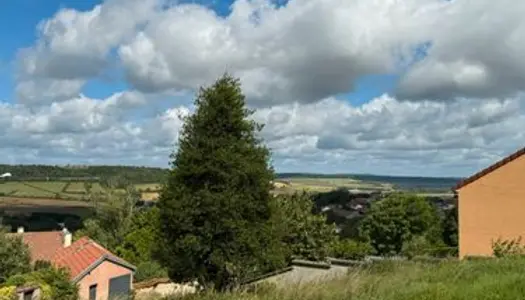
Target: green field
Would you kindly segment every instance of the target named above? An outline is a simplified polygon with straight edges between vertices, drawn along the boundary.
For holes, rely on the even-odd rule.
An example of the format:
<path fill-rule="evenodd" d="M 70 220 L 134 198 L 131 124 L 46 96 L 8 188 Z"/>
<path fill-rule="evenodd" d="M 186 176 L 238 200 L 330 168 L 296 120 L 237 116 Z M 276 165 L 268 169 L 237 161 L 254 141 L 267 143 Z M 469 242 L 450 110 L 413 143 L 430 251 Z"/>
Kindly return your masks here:
<path fill-rule="evenodd" d="M 5 196 L 24 197 L 55 197 L 55 195 L 61 193 L 63 188 L 66 184 L 63 182 L 6 182 L 0 184 L 0 193 Z"/>
<path fill-rule="evenodd" d="M 86 191 L 84 182 L 72 182 L 66 187 L 68 188 L 64 191 L 67 193 L 82 194 L 87 193 Z"/>
<path fill-rule="evenodd" d="M 386 183 L 366 182 L 350 178 L 319 178 L 297 177 L 292 177 L 290 178 L 282 178 L 275 181 L 277 185 L 274 192 L 279 193 L 292 193 L 297 191 L 318 192 L 328 192 L 340 188 L 354 189 L 372 191 L 377 191 L 392 190 L 392 184 Z"/>
<path fill-rule="evenodd" d="M 0 195 L 5 196 L 27 198 L 47 198 L 70 199 L 81 199 L 87 195 L 84 182 L 73 182 L 69 183 L 64 181 L 30 181 L 26 182 L 6 182 L 0 183 Z M 102 186 L 98 183 L 92 183 L 92 192 L 102 192 L 103 190 Z"/>
<path fill-rule="evenodd" d="M 525 285 L 521 284 L 525 281 L 525 258 L 507 258 L 472 261 L 447 261 L 434 263 L 426 262 L 382 262 L 369 267 L 351 269 L 345 278 L 333 280 L 323 283 L 313 283 L 300 286 L 287 285 L 284 289 L 273 288 L 269 286 L 262 288 L 255 292 L 211 293 L 192 296 L 191 300 L 336 300 L 484 300 L 516 300 L 525 298 Z"/>

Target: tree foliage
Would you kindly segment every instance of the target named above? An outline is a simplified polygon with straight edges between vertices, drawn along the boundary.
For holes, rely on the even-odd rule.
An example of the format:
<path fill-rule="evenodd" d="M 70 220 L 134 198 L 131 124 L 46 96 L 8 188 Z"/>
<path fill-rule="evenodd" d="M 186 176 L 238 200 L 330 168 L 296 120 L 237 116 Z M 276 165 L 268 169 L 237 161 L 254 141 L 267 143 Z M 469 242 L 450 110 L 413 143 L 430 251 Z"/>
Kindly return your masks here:
<path fill-rule="evenodd" d="M 119 246 L 123 244 L 125 236 L 128 234 L 133 223 L 133 218 L 136 211 L 136 204 L 139 199 L 139 196 L 132 186 L 129 186 L 124 193 L 113 190 L 107 190 L 105 194 L 101 195 L 98 194 L 90 196 L 92 202 L 95 209 L 94 216 L 84 221 L 83 228 L 75 233 L 76 237 L 88 236 L 96 241 L 103 246 L 111 250 L 115 250 Z"/>
<path fill-rule="evenodd" d="M 440 221 L 437 211 L 425 198 L 410 194 L 399 193 L 395 193 L 378 202 L 373 203 L 370 209 L 360 225 L 360 232 L 361 236 L 369 241 L 378 254 L 385 255 L 399 254 L 402 250 L 403 244 L 409 241 L 415 236 L 424 236 L 431 244 L 440 242 L 442 233 Z"/>
<path fill-rule="evenodd" d="M 123 166 L 63 166 L 41 165 L 10 165 L 0 164 L 0 173 L 9 172 L 14 176 L 9 180 L 19 180 L 24 181 L 39 180 L 65 180 L 63 181 L 91 180 L 96 181 L 111 178 L 120 178 L 132 183 L 154 183 L 163 182 L 168 172 L 166 169 L 149 167 Z"/>
<path fill-rule="evenodd" d="M 11 276 L 24 273 L 30 271 L 31 267 L 30 262 L 30 254 L 27 245 L 22 241 L 21 237 L 7 234 L 7 233 L 4 229 L 0 228 L 0 283 L 4 282 Z"/>
<path fill-rule="evenodd" d="M 326 216 L 321 214 L 315 214 L 314 204 L 310 195 L 306 193 L 296 193 L 290 196 L 281 195 L 275 198 L 276 205 L 274 215 L 276 219 L 276 226 L 282 226 L 283 230 L 283 242 L 293 258 L 307 259 L 317 261 L 323 260 L 329 255 L 331 245 L 337 239 L 336 229 L 333 224 L 327 224 Z"/>
<path fill-rule="evenodd" d="M 253 112 L 245 108 L 245 99 L 238 80 L 226 74 L 209 87 L 201 89 L 195 101 L 196 110 L 193 115 L 186 117 L 179 141 L 178 151 L 172 154 L 171 170 L 166 184 L 161 193 L 159 201 L 161 233 L 164 238 L 164 262 L 172 279 L 179 282 L 196 280 L 205 287 L 226 288 L 256 274 L 270 270 L 283 263 L 284 259 L 278 250 L 280 243 L 269 224 L 271 213 L 270 200 L 271 181 L 274 177 L 273 169 L 269 165 L 269 152 L 257 135 L 263 127 L 248 118 Z"/>
<path fill-rule="evenodd" d="M 335 241 L 332 245 L 331 252 L 331 256 L 341 259 L 358 260 L 364 259 L 368 255 L 374 254 L 374 250 L 369 243 L 345 238 L 342 238 Z"/>
<path fill-rule="evenodd" d="M 147 276 L 156 277 L 166 273 L 158 264 L 155 260 L 159 243 L 159 236 L 158 232 L 159 226 L 159 211 L 157 207 L 145 208 L 138 208 L 136 204 L 139 197 L 135 190 L 130 186 L 128 186 L 125 193 L 108 190 L 107 195 L 94 195 L 92 199 L 96 212 L 93 217 L 85 221 L 83 228 L 75 233 L 76 238 L 83 236 L 88 236 L 117 255 L 129 262 L 138 266 L 140 274 L 136 279 L 144 280 L 151 278 Z"/>
<path fill-rule="evenodd" d="M 22 274 L 18 274 L 10 277 L 4 284 L 8 286 L 22 286 L 26 285 L 31 286 L 39 286 L 42 291 L 42 299 L 51 300 L 78 300 L 78 287 L 70 281 L 69 271 L 64 268 L 56 268 L 49 266 L 30 272 Z"/>

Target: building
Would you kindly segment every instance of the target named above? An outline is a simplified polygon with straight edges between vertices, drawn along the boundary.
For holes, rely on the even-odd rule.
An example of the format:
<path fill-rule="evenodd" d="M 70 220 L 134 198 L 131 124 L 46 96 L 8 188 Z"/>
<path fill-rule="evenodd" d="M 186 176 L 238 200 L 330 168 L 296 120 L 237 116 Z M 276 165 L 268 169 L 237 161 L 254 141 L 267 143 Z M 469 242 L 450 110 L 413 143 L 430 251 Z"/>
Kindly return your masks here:
<path fill-rule="evenodd" d="M 19 228 L 16 234 L 21 236 L 23 241 L 28 245 L 33 263 L 39 260 L 45 260 L 51 262 L 54 266 L 67 268 L 70 271 L 71 281 L 77 284 L 79 288 L 79 297 L 83 300 L 103 300 L 120 295 L 129 295 L 131 291 L 133 282 L 133 274 L 136 268 L 130 264 L 113 254 L 103 247 L 87 237 L 83 237 L 73 242 L 71 233 L 67 230 L 46 232 L 24 232 L 23 228 Z"/>
<path fill-rule="evenodd" d="M 492 245 L 497 239 L 508 240 L 521 237 L 525 238 L 525 219 L 522 214 L 525 209 L 525 148 L 524 148 L 466 179 L 459 183 L 455 188 L 458 199 L 459 255 L 461 259 L 467 256 L 489 256 L 493 255 Z"/>

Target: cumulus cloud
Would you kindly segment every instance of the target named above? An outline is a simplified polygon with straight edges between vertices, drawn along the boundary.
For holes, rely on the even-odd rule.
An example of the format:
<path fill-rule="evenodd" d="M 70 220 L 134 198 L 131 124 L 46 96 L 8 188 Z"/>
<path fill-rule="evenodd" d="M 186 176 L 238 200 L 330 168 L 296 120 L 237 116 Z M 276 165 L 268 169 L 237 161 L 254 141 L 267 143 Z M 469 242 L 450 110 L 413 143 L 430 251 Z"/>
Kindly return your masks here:
<path fill-rule="evenodd" d="M 328 96 L 350 90 L 356 78 L 368 74 L 393 72 L 400 55 L 410 50 L 413 45 L 422 41 L 419 32 L 412 29 L 425 13 L 416 5 L 418 1 L 347 1 L 332 0 L 326 1 L 290 1 L 285 7 L 276 7 L 268 1 L 256 1 L 238 0 L 233 4 L 231 15 L 222 18 L 213 11 L 202 6 L 185 4 L 174 6 L 158 14 L 131 42 L 120 47 L 119 54 L 131 83 L 142 91 L 156 91 L 169 88 L 194 89 L 213 80 L 226 71 L 231 72 L 240 77 L 250 100 L 260 105 L 268 105 L 294 102 L 311 103 Z"/>
<path fill-rule="evenodd" d="M 282 105 L 257 111 L 255 119 L 267 124 L 262 133 L 278 158 L 290 159 L 313 155 L 321 156 L 334 167 L 345 166 L 366 170 L 363 166 L 364 161 L 375 162 L 383 167 L 387 165 L 400 165 L 412 161 L 411 172 L 417 168 L 422 174 L 430 172 L 426 168 L 432 165 L 432 170 L 438 170 L 444 166 L 463 165 L 468 162 L 472 171 L 488 161 L 513 151 L 520 146 L 525 135 L 518 129 L 525 125 L 523 98 L 492 99 L 481 102 L 477 99 L 468 99 L 451 103 L 425 101 L 419 102 L 406 102 L 384 95 L 364 105 L 355 107 L 343 101 L 328 98 L 318 103 L 303 105 Z M 397 174 L 405 173 L 407 170 L 400 168 L 393 171 Z M 353 159 L 358 161 L 349 163 Z"/>
<path fill-rule="evenodd" d="M 107 0 L 90 10 L 62 9 L 37 27 L 38 38 L 33 46 L 20 51 L 17 57 L 16 104 L 0 102 L 0 140 L 6 147 L 0 154 L 12 162 L 68 162 L 131 163 L 167 166 L 168 155 L 176 146 L 182 122 L 179 117 L 194 111 L 186 100 L 198 87 L 209 84 L 226 71 L 240 78 L 249 104 L 259 108 L 254 118 L 266 124 L 263 135 L 273 154 L 274 164 L 281 170 L 352 172 L 435 175 L 466 175 L 465 170 L 473 171 L 520 147 L 524 137 L 520 130 L 525 124 L 524 94 L 525 64 L 521 58 L 524 41 L 525 23 L 520 13 L 525 10 L 525 4 L 503 1 L 383 0 L 291 0 L 282 7 L 269 0 L 235 0 L 228 16 L 221 16 L 208 7 L 165 0 Z M 376 74 L 398 75 L 400 79 L 394 93 L 376 98 L 357 106 L 335 98 L 352 90 L 358 78 Z M 131 88 L 102 99 L 82 95 L 84 84 L 115 68 Z M 171 104 L 153 105 L 152 99 L 173 95 Z"/>
<path fill-rule="evenodd" d="M 430 18 L 435 27 L 428 31 L 428 40 L 432 43 L 426 57 L 411 67 L 401 81 L 397 93 L 398 97 L 411 99 L 448 100 L 464 97 L 485 98 L 510 96 L 525 90 L 525 62 L 522 58 L 525 41 L 522 37 L 525 30 L 525 21 L 521 13 L 525 10 L 525 2 L 519 2 L 507 0 L 499 1 L 480 0 L 475 2 L 461 1 L 446 1 L 439 12 Z"/>

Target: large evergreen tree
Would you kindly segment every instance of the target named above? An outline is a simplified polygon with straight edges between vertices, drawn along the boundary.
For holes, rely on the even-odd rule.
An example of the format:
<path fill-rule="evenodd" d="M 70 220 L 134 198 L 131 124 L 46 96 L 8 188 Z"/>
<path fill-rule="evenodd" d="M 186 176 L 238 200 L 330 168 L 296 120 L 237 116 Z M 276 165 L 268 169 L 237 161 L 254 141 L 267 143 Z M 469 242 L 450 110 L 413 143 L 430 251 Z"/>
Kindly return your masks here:
<path fill-rule="evenodd" d="M 257 135 L 263 127 L 249 118 L 253 112 L 246 108 L 239 81 L 226 74 L 211 86 L 200 90 L 195 102 L 196 112 L 186 118 L 179 141 L 178 151 L 172 155 L 172 168 L 159 200 L 161 235 L 164 239 L 162 259 L 172 279 L 178 281 L 196 280 L 206 288 L 226 289 L 245 279 L 280 266 L 283 262 L 279 240 L 270 224 L 271 210 L 271 181 L 274 177 L 273 169 L 269 165 L 270 153 Z"/>

